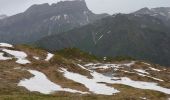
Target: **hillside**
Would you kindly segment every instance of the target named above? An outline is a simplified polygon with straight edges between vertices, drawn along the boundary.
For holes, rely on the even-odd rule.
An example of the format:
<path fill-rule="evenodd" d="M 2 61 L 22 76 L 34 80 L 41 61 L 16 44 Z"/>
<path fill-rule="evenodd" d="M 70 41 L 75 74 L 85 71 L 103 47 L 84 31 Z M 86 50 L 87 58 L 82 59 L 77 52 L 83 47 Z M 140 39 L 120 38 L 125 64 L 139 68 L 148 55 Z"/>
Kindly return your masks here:
<path fill-rule="evenodd" d="M 4 43 L 0 43 L 0 94 L 0 99 L 3 100 L 9 99 L 7 100 L 40 100 L 77 100 L 102 100 L 106 98 L 109 100 L 168 100 L 170 97 L 170 75 L 169 77 L 170 68 L 143 61 L 125 59 L 121 61 L 112 60 L 108 60 L 107 57 L 103 59 L 89 54 L 74 48 L 61 50 L 56 52 L 50 53 L 44 50 L 24 45 L 20 45 L 14 46 L 10 44 Z M 69 51 L 74 53 L 67 52 Z"/>
<path fill-rule="evenodd" d="M 94 21 L 102 18 L 109 15 L 105 14 L 95 14 L 88 9 L 84 0 L 74 0 L 72 1 L 62 1 L 55 4 L 50 5 L 47 3 L 48 4 L 33 5 L 24 12 L 9 17 L 3 20 L 0 20 L 0 38 L 1 42 L 6 42 L 14 44 L 20 44 L 31 43 L 43 37 L 48 36 L 54 34 L 56 34 L 70 30 L 76 27 L 79 27 L 90 23 Z"/>
<path fill-rule="evenodd" d="M 116 15 L 110 16 L 102 19 L 91 24 L 78 28 L 72 30 L 67 32 L 62 33 L 58 35 L 53 35 L 45 37 L 36 42 L 36 45 L 45 49 L 53 51 L 58 50 L 63 48 L 74 47 L 80 48 L 80 49 L 99 56 L 109 56 L 113 57 L 120 56 L 128 56 L 139 59 L 142 59 L 156 63 L 168 66 L 170 65 L 170 45 L 169 47 L 170 41 L 170 36 L 169 32 L 170 32 L 169 26 L 166 25 L 162 20 L 149 15 L 142 14 L 138 15 L 134 14 L 118 14 Z"/>

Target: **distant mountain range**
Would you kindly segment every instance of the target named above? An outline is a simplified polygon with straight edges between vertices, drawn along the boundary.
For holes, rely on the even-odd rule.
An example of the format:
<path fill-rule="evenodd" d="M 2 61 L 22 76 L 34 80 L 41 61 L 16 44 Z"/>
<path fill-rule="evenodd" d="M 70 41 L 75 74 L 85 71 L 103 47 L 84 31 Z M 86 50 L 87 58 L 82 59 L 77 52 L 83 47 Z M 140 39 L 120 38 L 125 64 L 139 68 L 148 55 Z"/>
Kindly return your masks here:
<path fill-rule="evenodd" d="M 49 35 L 56 34 L 70 30 L 76 27 L 79 27 L 90 23 L 94 21 L 102 18 L 109 15 L 105 14 L 95 14 L 88 9 L 84 0 L 77 0 L 75 1 L 62 1 L 56 4 L 49 5 L 49 4 L 34 5 L 32 6 L 23 13 L 22 13 L 9 17 L 6 19 L 0 21 L 0 40 L 4 42 L 7 42 L 15 44 L 22 43 L 28 43 L 33 42 L 41 38 Z"/>
<path fill-rule="evenodd" d="M 169 47 L 170 41 L 170 30 L 167 21 L 161 19 L 160 16 L 153 16 L 151 13 L 147 12 L 151 10 L 147 10 L 143 9 L 131 14 L 119 14 L 111 16 L 104 18 L 101 20 L 91 24 L 84 26 L 80 28 L 77 28 L 67 32 L 56 35 L 54 35 L 43 38 L 37 42 L 37 45 L 41 47 L 45 48 L 49 50 L 56 50 L 64 48 L 72 47 L 76 47 L 94 54 L 102 56 L 113 56 L 111 57 L 120 56 L 130 56 L 138 59 L 142 59 L 165 65 L 170 65 L 170 45 Z M 163 16 L 167 19 L 169 18 L 168 14 L 167 16 Z M 159 8 L 154 8 L 157 9 Z"/>

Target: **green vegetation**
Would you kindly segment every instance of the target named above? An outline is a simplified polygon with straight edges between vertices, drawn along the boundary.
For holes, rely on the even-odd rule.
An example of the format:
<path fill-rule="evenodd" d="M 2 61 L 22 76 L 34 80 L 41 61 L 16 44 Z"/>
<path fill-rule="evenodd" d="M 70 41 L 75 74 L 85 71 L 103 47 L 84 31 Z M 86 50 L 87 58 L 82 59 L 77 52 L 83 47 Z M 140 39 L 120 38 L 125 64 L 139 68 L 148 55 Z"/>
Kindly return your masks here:
<path fill-rule="evenodd" d="M 92 61 L 97 60 L 101 60 L 101 58 L 97 57 L 86 52 L 79 50 L 81 49 L 75 48 L 65 48 L 65 49 L 57 51 L 56 50 L 56 54 L 57 54 L 69 59 L 79 59 L 84 60 L 87 61 L 85 60 Z"/>

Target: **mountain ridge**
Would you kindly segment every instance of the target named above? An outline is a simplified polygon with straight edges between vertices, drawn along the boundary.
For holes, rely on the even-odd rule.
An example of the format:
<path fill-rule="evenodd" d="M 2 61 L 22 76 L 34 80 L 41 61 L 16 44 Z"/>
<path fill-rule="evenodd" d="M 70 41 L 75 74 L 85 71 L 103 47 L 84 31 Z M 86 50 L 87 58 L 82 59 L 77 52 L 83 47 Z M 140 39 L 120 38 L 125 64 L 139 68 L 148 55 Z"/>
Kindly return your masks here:
<path fill-rule="evenodd" d="M 2 20 L 0 22 L 0 36 L 1 34 L 0 40 L 2 41 L 11 43 L 16 44 L 30 43 L 35 41 L 45 36 L 51 35 L 52 34 L 56 34 L 67 31 L 68 30 L 85 25 L 94 21 L 102 18 L 109 15 L 105 14 L 95 14 L 88 9 L 85 2 L 83 1 L 62 1 L 55 4 L 50 5 L 48 4 L 34 5 L 29 8 L 23 13 L 18 14 L 7 18 L 8 19 Z"/>

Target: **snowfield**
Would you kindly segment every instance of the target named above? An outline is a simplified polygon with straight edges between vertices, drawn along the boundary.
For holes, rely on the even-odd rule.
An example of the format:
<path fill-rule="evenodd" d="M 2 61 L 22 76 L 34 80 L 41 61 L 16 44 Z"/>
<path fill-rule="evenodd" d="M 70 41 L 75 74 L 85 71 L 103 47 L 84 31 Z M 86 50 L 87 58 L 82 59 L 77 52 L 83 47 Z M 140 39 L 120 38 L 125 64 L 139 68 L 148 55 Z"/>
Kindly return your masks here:
<path fill-rule="evenodd" d="M 90 79 L 85 76 L 75 73 L 69 72 L 65 69 L 63 68 L 61 68 L 60 72 L 63 72 L 64 76 L 69 79 L 82 84 L 86 86 L 89 90 L 90 91 L 96 94 L 111 95 L 115 93 L 118 93 L 119 91 L 111 87 L 104 85 L 106 84 L 97 83 L 98 81 L 94 78 L 95 79 Z"/>
<path fill-rule="evenodd" d="M 76 93 L 86 94 L 88 92 L 83 92 L 67 88 L 63 88 L 59 85 L 56 84 L 52 82 L 42 73 L 38 71 L 34 70 L 28 70 L 30 73 L 34 75 L 35 76 L 29 79 L 25 79 L 21 80 L 18 84 L 18 86 L 22 86 L 29 90 L 30 91 L 35 91 L 45 94 L 49 94 L 59 91 L 63 91 L 67 92 Z"/>
<path fill-rule="evenodd" d="M 90 71 L 90 72 L 93 77 L 93 79 L 89 79 L 85 76 L 81 75 L 77 73 L 69 72 L 65 69 L 63 68 L 61 68 L 60 72 L 63 72 L 64 76 L 69 79 L 79 83 L 83 84 L 88 88 L 89 88 L 90 91 L 97 94 L 101 94 L 110 95 L 114 93 L 118 93 L 119 91 L 114 89 L 114 88 L 106 86 L 107 85 L 101 84 L 99 83 L 103 82 L 101 83 L 117 84 L 121 84 L 129 86 L 136 88 L 143 89 L 147 89 L 151 90 L 158 91 L 168 94 L 170 94 L 170 89 L 161 87 L 162 86 L 158 86 L 157 83 L 148 82 L 138 81 L 134 81 L 127 77 L 116 77 L 112 76 L 114 77 L 105 76 L 102 74 L 98 73 L 94 71 Z M 86 69 L 85 67 L 81 66 L 81 68 Z"/>
<path fill-rule="evenodd" d="M 10 50 L 6 49 L 3 49 L 1 50 L 9 54 L 15 56 L 13 57 L 17 58 L 16 64 L 17 63 L 22 64 L 26 64 L 30 63 L 30 61 L 26 59 L 27 55 L 27 54 L 21 51 Z"/>

